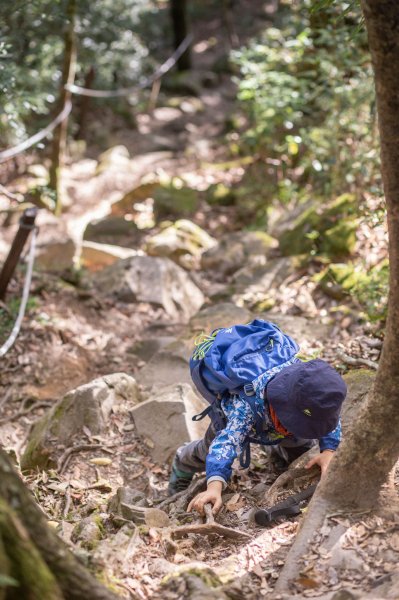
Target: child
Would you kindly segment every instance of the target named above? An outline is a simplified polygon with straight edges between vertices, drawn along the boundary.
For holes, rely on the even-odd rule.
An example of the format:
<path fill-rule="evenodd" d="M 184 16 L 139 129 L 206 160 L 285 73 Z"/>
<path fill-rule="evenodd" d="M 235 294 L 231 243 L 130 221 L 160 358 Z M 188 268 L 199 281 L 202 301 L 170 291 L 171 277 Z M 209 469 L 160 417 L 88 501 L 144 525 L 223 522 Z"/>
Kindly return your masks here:
<path fill-rule="evenodd" d="M 284 334 L 273 324 L 256 319 L 249 326 L 236 326 L 241 336 L 245 327 L 255 331 L 254 325 L 270 328 L 283 350 L 269 360 L 274 360 L 273 367 L 265 370 L 256 380 L 257 410 L 262 416 L 260 443 L 270 447 L 288 464 L 312 447 L 318 440 L 321 453 L 307 463 L 307 469 L 315 464 L 319 465 L 323 477 L 342 437 L 339 417 L 341 406 L 346 394 L 346 385 L 340 375 L 324 361 L 319 359 L 302 362 L 295 356 L 299 348 L 293 340 Z M 210 424 L 203 439 L 186 444 L 178 449 L 173 464 L 169 484 L 170 494 L 186 489 L 190 483 L 194 474 L 206 470 L 207 490 L 197 495 L 188 506 L 188 511 L 194 509 L 203 514 L 204 504 L 211 503 L 216 514 L 222 506 L 222 493 L 231 475 L 233 461 L 239 456 L 243 457 L 249 446 L 249 441 L 258 441 L 255 435 L 259 433 L 254 412 L 245 396 L 235 393 L 225 393 L 220 404 L 224 417 L 224 427 L 217 432 L 214 423 Z M 213 333 L 213 340 L 221 333 L 231 333 L 235 328 L 231 328 Z M 275 356 L 280 357 L 280 364 L 276 364 Z M 259 352 L 246 355 L 257 357 Z M 290 352 L 287 356 L 287 346 Z"/>

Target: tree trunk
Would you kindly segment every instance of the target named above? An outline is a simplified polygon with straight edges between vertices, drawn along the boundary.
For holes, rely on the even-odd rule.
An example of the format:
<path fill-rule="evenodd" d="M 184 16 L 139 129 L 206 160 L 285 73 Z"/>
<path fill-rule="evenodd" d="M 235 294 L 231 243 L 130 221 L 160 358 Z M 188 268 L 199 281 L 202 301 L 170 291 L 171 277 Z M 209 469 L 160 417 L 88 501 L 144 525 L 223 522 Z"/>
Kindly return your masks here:
<path fill-rule="evenodd" d="M 367 402 L 352 429 L 341 445 L 324 481 L 320 485 L 310 505 L 302 527 L 289 554 L 277 586 L 277 590 L 284 590 L 300 570 L 300 559 L 306 553 L 314 534 L 323 522 L 327 514 L 336 510 L 371 509 L 376 508 L 381 490 L 399 456 L 399 363 L 397 356 L 399 345 L 399 118 L 399 7 L 396 0 L 361 0 L 367 29 L 374 72 L 381 144 L 381 167 L 386 201 L 389 236 L 390 285 L 388 304 L 388 315 L 383 350 L 374 386 L 369 395 Z"/>
<path fill-rule="evenodd" d="M 78 129 L 74 139 L 84 139 L 86 131 L 87 112 L 90 105 L 91 98 L 88 96 L 81 96 L 79 104 L 79 115 L 77 121 Z M 95 78 L 96 72 L 94 66 L 91 66 L 87 72 L 84 81 L 84 87 L 88 89 L 92 87 Z"/>
<path fill-rule="evenodd" d="M 20 587 L 16 588 L 15 597 L 7 594 L 6 599 L 47 600 L 81 600 L 85 598 L 92 600 L 117 600 L 116 596 L 102 585 L 85 569 L 55 532 L 47 524 L 46 518 L 15 471 L 7 454 L 0 448 L 0 567 L 8 564 L 8 570 L 4 573 L 17 580 Z M 27 589 L 26 593 L 20 592 Z"/>
<path fill-rule="evenodd" d="M 174 40 L 174 48 L 177 49 L 178 47 L 188 35 L 187 0 L 170 0 L 170 12 L 172 21 Z M 180 71 L 191 69 L 191 61 L 190 48 L 188 48 L 177 61 L 177 66 Z"/>
<path fill-rule="evenodd" d="M 75 31 L 76 9 L 77 0 L 69 0 L 67 7 L 67 27 L 64 40 L 64 60 L 59 101 L 57 108 L 57 114 L 62 111 L 66 104 L 71 98 L 71 93 L 64 87 L 74 82 L 76 67 L 76 48 Z M 54 130 L 51 157 L 51 164 L 49 176 L 49 186 L 56 192 L 56 204 L 55 211 L 58 216 L 61 212 L 62 208 L 61 188 L 60 181 L 65 152 L 67 138 L 68 120 L 67 116 L 58 127 Z"/>

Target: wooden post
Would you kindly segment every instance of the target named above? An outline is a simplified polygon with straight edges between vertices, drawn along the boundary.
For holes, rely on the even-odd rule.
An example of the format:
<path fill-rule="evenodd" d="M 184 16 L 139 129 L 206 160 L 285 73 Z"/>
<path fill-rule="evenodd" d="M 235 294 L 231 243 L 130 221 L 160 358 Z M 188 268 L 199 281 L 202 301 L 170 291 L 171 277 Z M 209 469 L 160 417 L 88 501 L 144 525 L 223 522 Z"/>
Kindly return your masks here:
<path fill-rule="evenodd" d="M 67 18 L 68 24 L 65 36 L 64 61 L 60 94 L 57 111 L 60 112 L 71 98 L 71 92 L 64 86 L 73 84 L 75 78 L 76 64 L 76 48 L 75 31 L 76 9 L 77 0 L 69 0 L 67 7 Z M 58 216 L 62 210 L 62 202 L 60 186 L 60 182 L 61 172 L 64 160 L 67 137 L 68 118 L 65 118 L 61 124 L 55 129 L 54 134 L 51 156 L 51 162 L 49 182 L 49 187 L 56 192 L 56 203 L 55 212 Z"/>
<path fill-rule="evenodd" d="M 37 207 L 33 207 L 25 210 L 22 216 L 21 216 L 19 228 L 16 234 L 11 247 L 0 274 L 0 300 L 4 300 L 9 282 L 14 272 L 22 252 L 27 239 L 30 233 L 34 227 L 35 221 L 38 211 Z"/>

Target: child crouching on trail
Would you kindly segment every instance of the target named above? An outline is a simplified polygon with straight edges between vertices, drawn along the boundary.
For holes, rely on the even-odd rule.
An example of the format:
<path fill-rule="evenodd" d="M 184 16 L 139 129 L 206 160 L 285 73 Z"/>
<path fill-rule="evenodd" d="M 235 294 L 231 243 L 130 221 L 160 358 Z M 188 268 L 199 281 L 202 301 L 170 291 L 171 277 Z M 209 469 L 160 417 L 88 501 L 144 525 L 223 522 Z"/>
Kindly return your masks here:
<path fill-rule="evenodd" d="M 173 494 L 188 487 L 195 473 L 206 470 L 207 490 L 197 495 L 188 506 L 188 511 L 194 509 L 203 514 L 204 504 L 211 503 L 215 514 L 222 507 L 222 492 L 231 476 L 233 461 L 239 456 L 241 467 L 248 468 L 250 461 L 250 443 L 258 443 L 268 446 L 288 464 L 312 447 L 318 441 L 321 453 L 306 464 L 308 468 L 315 464 L 319 465 L 323 477 L 341 439 L 340 410 L 346 395 L 346 385 L 341 377 L 330 365 L 319 359 L 302 362 L 296 357 L 300 346 L 273 323 L 257 319 L 248 324 L 217 330 L 199 341 L 190 362 L 191 376 L 198 390 L 210 404 L 206 410 L 192 418 L 198 420 L 209 414 L 211 422 L 203 439 L 186 444 L 178 449 L 173 464 L 169 484 L 169 493 Z"/>

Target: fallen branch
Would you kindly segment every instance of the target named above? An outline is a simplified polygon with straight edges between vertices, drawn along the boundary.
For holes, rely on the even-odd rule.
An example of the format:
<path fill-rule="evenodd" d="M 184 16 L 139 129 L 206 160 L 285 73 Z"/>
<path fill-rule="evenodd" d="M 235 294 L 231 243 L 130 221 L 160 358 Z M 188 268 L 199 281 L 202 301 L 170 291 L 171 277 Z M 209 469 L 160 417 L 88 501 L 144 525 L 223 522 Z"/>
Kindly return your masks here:
<path fill-rule="evenodd" d="M 378 370 L 378 363 L 369 359 L 364 358 L 360 357 L 355 358 L 350 356 L 343 352 L 337 349 L 337 356 L 346 364 L 352 366 L 366 366 L 374 370 Z"/>
<path fill-rule="evenodd" d="M 96 450 L 97 449 L 103 448 L 103 444 L 81 444 L 83 445 L 78 445 L 71 447 L 64 451 L 64 452 L 60 457 L 57 462 L 57 470 L 59 474 L 63 474 L 73 454 L 82 451 Z"/>
<path fill-rule="evenodd" d="M 200 523 L 176 527 L 171 530 L 171 534 L 173 537 L 180 538 L 191 533 L 206 535 L 212 535 L 216 534 L 226 538 L 238 541 L 247 541 L 252 539 L 251 535 L 241 531 L 215 523 L 211 505 L 205 505 L 206 523 Z"/>
<path fill-rule="evenodd" d="M 19 419 L 21 417 L 26 415 L 35 410 L 39 408 L 46 407 L 48 407 L 52 405 L 52 403 L 46 402 L 37 402 L 32 404 L 29 408 L 24 409 L 24 408 L 19 411 L 13 415 L 0 419 L 0 425 Z"/>

